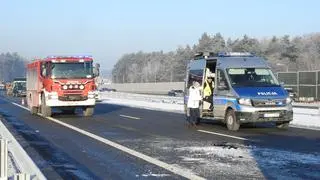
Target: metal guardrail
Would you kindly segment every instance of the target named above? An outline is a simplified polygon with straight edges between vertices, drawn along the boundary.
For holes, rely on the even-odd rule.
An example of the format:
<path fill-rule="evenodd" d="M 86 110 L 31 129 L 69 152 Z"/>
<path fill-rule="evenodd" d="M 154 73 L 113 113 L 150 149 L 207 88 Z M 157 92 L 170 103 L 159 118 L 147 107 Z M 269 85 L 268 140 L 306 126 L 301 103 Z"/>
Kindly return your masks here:
<path fill-rule="evenodd" d="M 9 179 L 8 174 L 8 140 L 4 139 L 1 139 L 0 142 L 0 180 L 7 180 Z M 13 177 L 14 180 L 30 180 L 30 174 L 24 173 L 17 173 L 19 174 L 14 174 Z"/>
<path fill-rule="evenodd" d="M 8 141 L 4 139 L 1 139 L 0 142 L 0 180 L 7 180 L 8 178 Z"/>

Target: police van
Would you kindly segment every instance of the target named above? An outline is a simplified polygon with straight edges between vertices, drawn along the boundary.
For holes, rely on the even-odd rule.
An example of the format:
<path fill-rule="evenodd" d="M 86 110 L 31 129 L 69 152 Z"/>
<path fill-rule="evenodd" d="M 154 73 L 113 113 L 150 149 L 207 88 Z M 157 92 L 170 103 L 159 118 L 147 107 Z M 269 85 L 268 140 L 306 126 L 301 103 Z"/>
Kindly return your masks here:
<path fill-rule="evenodd" d="M 249 53 L 227 52 L 215 54 L 211 53 L 199 53 L 188 63 L 186 76 L 184 102 L 186 115 L 189 116 L 189 110 L 187 107 L 189 88 L 195 81 L 199 83 L 203 100 L 200 103 L 200 116 L 198 119 L 198 123 L 203 119 L 220 120 L 225 123 L 228 129 L 233 131 L 237 131 L 241 124 L 247 123 L 270 122 L 275 122 L 276 126 L 284 129 L 288 128 L 290 122 L 293 118 L 292 102 L 286 90 L 281 86 L 265 60 Z M 203 94 L 209 95 L 203 92 L 204 86 L 208 85 L 207 79 L 211 77 L 213 79 L 210 96 L 205 98 Z"/>

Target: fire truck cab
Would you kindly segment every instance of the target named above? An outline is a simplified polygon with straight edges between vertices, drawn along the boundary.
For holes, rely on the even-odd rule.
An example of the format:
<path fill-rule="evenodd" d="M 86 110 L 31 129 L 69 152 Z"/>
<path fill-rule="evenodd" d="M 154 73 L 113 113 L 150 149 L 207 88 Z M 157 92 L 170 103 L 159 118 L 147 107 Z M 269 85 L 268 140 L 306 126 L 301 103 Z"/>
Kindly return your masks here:
<path fill-rule="evenodd" d="M 66 113 L 74 113 L 77 108 L 82 108 L 84 116 L 92 116 L 96 102 L 95 95 L 96 90 L 95 79 L 99 74 L 99 69 L 93 66 L 93 58 L 90 56 L 50 56 L 43 59 L 36 59 L 27 65 L 27 103 L 31 113 L 34 114 L 41 113 L 43 116 L 48 117 L 52 115 L 52 109 L 57 108 Z"/>

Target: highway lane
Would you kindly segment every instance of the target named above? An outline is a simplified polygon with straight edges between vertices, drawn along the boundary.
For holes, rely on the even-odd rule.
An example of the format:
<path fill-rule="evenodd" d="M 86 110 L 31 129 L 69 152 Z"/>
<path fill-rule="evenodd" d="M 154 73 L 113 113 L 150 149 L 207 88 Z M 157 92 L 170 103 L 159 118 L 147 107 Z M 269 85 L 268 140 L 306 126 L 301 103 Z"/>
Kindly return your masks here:
<path fill-rule="evenodd" d="M 279 175 L 286 177 L 315 178 L 320 176 L 316 171 L 319 167 L 319 158 L 320 140 L 319 131 L 291 128 L 287 131 L 280 130 L 269 126 L 269 124 L 257 127 L 250 126 L 244 127 L 238 132 L 230 132 L 226 130 L 225 126 L 219 123 L 206 122 L 195 128 L 188 128 L 184 126 L 184 116 L 180 114 L 132 108 L 106 104 L 97 104 L 95 116 L 88 118 L 78 115 L 65 115 L 55 114 L 54 118 L 125 146 L 170 164 L 175 164 L 181 167 L 191 170 L 200 176 L 210 179 L 217 178 L 237 179 L 248 178 L 273 178 Z M 154 174 L 162 174 L 164 179 L 173 179 L 181 177 L 154 165 L 138 159 L 116 149 L 103 145 L 96 141 L 60 126 L 41 117 L 34 117 L 16 106 L 2 102 L 0 108 L 4 113 L 21 123 L 27 124 L 31 132 L 38 130 L 38 136 L 46 139 L 53 148 L 48 152 L 58 150 L 62 158 L 67 157 L 75 162 L 71 164 L 89 177 L 96 177 L 104 179 L 109 176 L 107 179 L 116 179 L 155 178 Z M 308 156 L 300 162 L 294 158 Z M 279 174 L 279 164 L 284 171 Z M 53 168 L 52 172 L 57 172 L 61 176 L 57 169 Z M 70 176 L 62 175 L 63 179 Z M 122 172 L 123 167 L 128 171 Z M 270 158 L 270 162 L 265 160 Z M 60 164 L 65 164 L 63 160 Z M 14 101 L 17 99 L 9 99 Z"/>

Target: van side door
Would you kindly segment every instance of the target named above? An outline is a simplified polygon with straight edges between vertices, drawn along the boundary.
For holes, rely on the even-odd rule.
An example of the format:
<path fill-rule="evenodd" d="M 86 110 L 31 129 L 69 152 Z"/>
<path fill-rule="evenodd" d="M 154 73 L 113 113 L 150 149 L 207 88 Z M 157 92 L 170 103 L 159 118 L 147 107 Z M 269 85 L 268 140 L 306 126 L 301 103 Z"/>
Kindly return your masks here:
<path fill-rule="evenodd" d="M 214 114 L 214 117 L 219 118 L 224 118 L 225 114 L 225 110 L 227 105 L 227 100 L 230 89 L 230 88 L 227 81 L 226 76 L 224 71 L 220 69 L 217 69 L 216 78 L 215 88 L 213 96 L 213 106 L 214 106 L 213 110 Z"/>
<path fill-rule="evenodd" d="M 199 83 L 201 87 L 203 87 L 204 79 L 204 73 L 206 65 L 206 61 L 204 60 L 192 60 L 189 64 L 187 70 L 187 77 L 185 81 L 185 89 L 184 96 L 185 112 L 187 112 L 186 103 L 187 105 L 189 94 L 189 89 L 193 82 L 194 81 L 198 82 Z M 200 115 L 202 111 L 202 110 L 200 107 Z"/>

